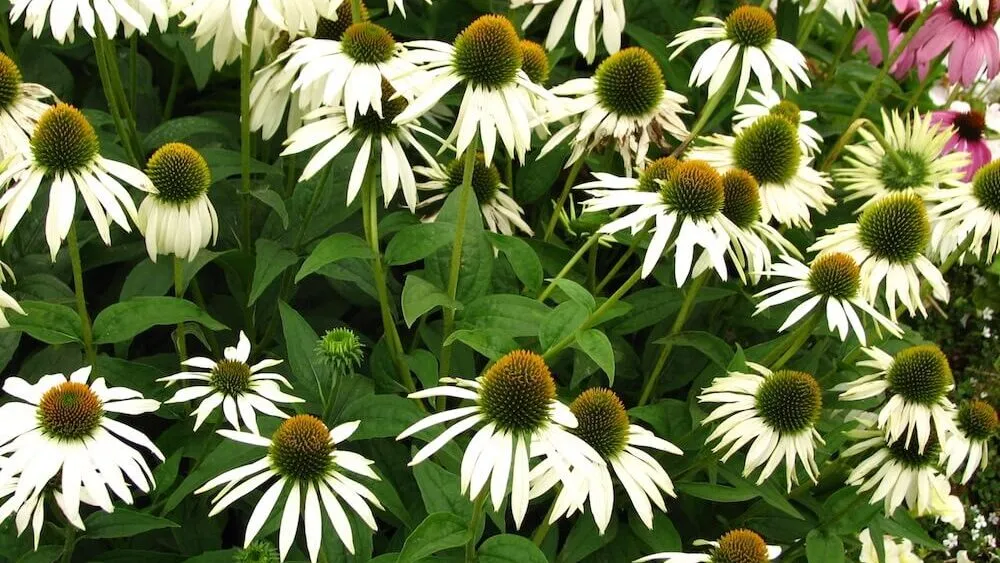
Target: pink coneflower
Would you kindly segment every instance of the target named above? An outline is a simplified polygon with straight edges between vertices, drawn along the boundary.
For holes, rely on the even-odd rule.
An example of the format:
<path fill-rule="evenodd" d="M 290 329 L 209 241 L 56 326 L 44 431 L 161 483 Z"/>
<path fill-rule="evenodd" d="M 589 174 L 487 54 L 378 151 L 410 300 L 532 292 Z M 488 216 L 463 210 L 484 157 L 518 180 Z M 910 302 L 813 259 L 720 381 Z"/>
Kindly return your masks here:
<path fill-rule="evenodd" d="M 893 5 L 897 12 L 904 14 L 910 12 L 918 12 L 923 8 L 919 0 L 893 0 Z"/>
<path fill-rule="evenodd" d="M 1000 12 L 1000 0 L 991 0 L 987 19 L 976 22 L 952 0 L 941 0 L 923 26 L 915 35 L 900 60 L 908 66 L 916 64 L 920 78 L 925 78 L 934 59 L 948 51 L 948 77 L 951 82 L 956 82 L 968 87 L 974 83 L 984 68 L 986 79 L 991 79 L 1000 73 L 1000 40 L 994 27 Z"/>
<path fill-rule="evenodd" d="M 910 2 L 914 4 L 915 0 L 895 0 L 901 5 L 896 7 L 900 12 L 889 22 L 888 33 L 888 44 L 890 53 L 895 50 L 903 37 L 919 14 L 919 5 L 915 10 L 907 7 Z M 881 65 L 886 55 L 883 53 L 877 37 L 871 28 L 865 27 L 859 31 L 854 41 L 853 50 L 855 54 L 865 49 L 871 64 L 877 67 Z M 912 57 L 908 62 L 904 54 L 894 64 L 891 70 L 895 78 L 903 78 L 913 65 Z"/>
<path fill-rule="evenodd" d="M 942 155 L 960 151 L 970 154 L 971 162 L 963 168 L 965 175 L 965 181 L 971 181 L 975 173 L 983 166 L 992 161 L 992 154 L 985 135 L 988 123 L 987 115 L 982 112 L 972 109 L 969 104 L 962 102 L 953 102 L 948 110 L 933 111 L 932 122 L 955 128 L 955 132 L 942 150 Z"/>

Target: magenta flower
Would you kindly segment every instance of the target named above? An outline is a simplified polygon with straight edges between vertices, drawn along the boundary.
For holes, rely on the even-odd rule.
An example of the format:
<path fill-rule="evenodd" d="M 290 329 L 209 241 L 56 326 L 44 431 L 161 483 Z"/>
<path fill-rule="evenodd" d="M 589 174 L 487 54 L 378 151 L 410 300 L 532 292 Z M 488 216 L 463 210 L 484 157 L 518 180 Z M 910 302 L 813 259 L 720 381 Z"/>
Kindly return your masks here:
<path fill-rule="evenodd" d="M 991 1 L 988 17 L 981 22 L 973 22 L 969 15 L 963 12 L 953 0 L 941 0 L 923 26 L 915 35 L 900 60 L 907 68 L 916 65 L 921 79 L 927 76 L 932 61 L 947 51 L 948 55 L 948 80 L 970 87 L 984 69 L 988 80 L 1000 73 L 1000 40 L 994 27 L 1000 12 L 1000 2 Z"/>
<path fill-rule="evenodd" d="M 942 150 L 942 155 L 960 151 L 968 153 L 971 159 L 970 163 L 962 169 L 965 173 L 964 181 L 971 181 L 975 173 L 983 166 L 992 161 L 992 154 L 987 142 L 986 136 L 987 120 L 983 112 L 973 110 L 966 102 L 954 102 L 948 110 L 935 111 L 932 115 L 932 122 L 948 127 L 953 127 L 955 132 Z"/>
<path fill-rule="evenodd" d="M 873 31 L 869 28 L 865 27 L 858 32 L 855 38 L 853 46 L 853 53 L 857 53 L 863 50 L 867 51 L 870 64 L 877 67 L 881 65 L 884 58 L 879 42 Z M 904 33 L 894 20 L 889 23 L 888 33 L 889 47 L 890 51 L 895 50 L 901 39 Z M 894 75 L 899 65 L 898 60 L 893 69 Z"/>
<path fill-rule="evenodd" d="M 897 12 L 902 13 L 900 14 L 911 12 L 919 12 L 922 8 L 919 0 L 893 0 L 893 5 Z"/>

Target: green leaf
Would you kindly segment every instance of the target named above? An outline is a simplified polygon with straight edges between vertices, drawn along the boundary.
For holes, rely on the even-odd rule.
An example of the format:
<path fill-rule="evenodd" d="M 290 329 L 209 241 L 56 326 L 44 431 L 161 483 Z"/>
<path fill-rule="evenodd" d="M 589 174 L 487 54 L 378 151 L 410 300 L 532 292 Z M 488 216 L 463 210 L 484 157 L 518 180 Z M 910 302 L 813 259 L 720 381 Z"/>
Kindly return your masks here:
<path fill-rule="evenodd" d="M 879 44 L 880 49 L 884 59 L 888 58 L 890 53 L 889 32 L 889 22 L 886 16 L 877 12 L 871 12 L 868 17 L 868 26 L 874 34 Z"/>
<path fill-rule="evenodd" d="M 192 302 L 174 297 L 136 297 L 129 300 L 111 305 L 99 313 L 93 324 L 95 343 L 100 344 L 122 342 L 130 339 L 154 326 L 165 325 L 174 325 L 185 322 L 196 322 L 213 331 L 223 330 L 228 328 L 214 319 Z"/>
<path fill-rule="evenodd" d="M 238 553 L 238 549 L 227 549 L 225 550 L 217 550 L 206 552 L 194 557 L 185 560 L 184 563 L 230 563 L 234 561 L 234 557 Z"/>
<path fill-rule="evenodd" d="M 741 476 L 723 465 L 716 466 L 719 474 L 732 484 L 743 488 L 755 491 L 766 503 L 791 516 L 798 519 L 805 519 L 802 515 L 787 499 L 785 494 L 777 489 L 774 485 L 766 481 L 759 486 Z"/>
<path fill-rule="evenodd" d="M 457 515 L 467 522 L 471 517 L 473 510 L 472 502 L 460 492 L 460 481 L 458 476 L 446 470 L 429 459 L 413 467 L 413 473 L 426 509 L 428 513 L 441 512 L 449 512 Z"/>
<path fill-rule="evenodd" d="M 76 311 L 67 306 L 58 304 L 38 301 L 24 301 L 19 302 L 26 315 L 22 315 L 9 310 L 6 315 L 10 325 L 10 330 L 23 332 L 42 342 L 55 345 L 76 342 L 82 342 L 82 329 L 80 319 Z"/>
<path fill-rule="evenodd" d="M 482 215 L 474 193 L 471 193 L 467 203 L 465 231 L 459 267 L 459 277 L 456 298 L 461 303 L 466 304 L 487 293 L 492 277 L 495 258 L 493 248 L 484 233 Z M 453 244 L 438 249 L 425 258 L 425 277 L 440 287 L 447 287 L 450 273 Z M 455 189 L 447 198 L 436 218 L 435 223 L 452 225 L 453 230 L 457 228 L 458 211 L 461 200 L 461 189 Z"/>
<path fill-rule="evenodd" d="M 253 197 L 268 206 L 278 215 L 282 222 L 283 227 L 287 230 L 289 223 L 289 217 L 287 209 L 281 195 L 273 190 L 265 188 L 252 189 L 250 193 Z"/>
<path fill-rule="evenodd" d="M 321 396 L 319 384 L 326 380 L 326 372 L 318 366 L 314 350 L 319 337 L 305 319 L 296 311 L 284 302 L 279 302 L 279 313 L 282 323 L 288 360 L 296 388 L 304 388 L 306 397 L 319 405 Z"/>
<path fill-rule="evenodd" d="M 658 345 L 670 343 L 677 346 L 694 348 L 703 354 L 716 365 L 724 369 L 727 367 L 732 358 L 734 353 L 731 347 L 724 341 L 718 337 L 707 332 L 695 331 L 687 331 L 655 341 Z"/>
<path fill-rule="evenodd" d="M 28 552 L 18 559 L 16 563 L 51 563 L 58 560 L 63 551 L 63 546 L 44 545 L 39 547 L 36 551 Z"/>
<path fill-rule="evenodd" d="M 114 512 L 110 513 L 97 511 L 85 520 L 86 536 L 91 539 L 131 537 L 149 531 L 166 528 L 177 528 L 181 526 L 171 520 L 117 506 Z"/>
<path fill-rule="evenodd" d="M 826 534 L 817 529 L 813 529 L 807 534 L 806 541 L 806 547 L 807 561 L 810 563 L 843 563 L 845 559 L 844 547 L 843 542 L 839 537 Z"/>
<path fill-rule="evenodd" d="M 505 256 L 510 264 L 515 274 L 529 292 L 533 294 L 537 293 L 541 288 L 544 274 L 541 262 L 531 246 L 520 238 L 488 232 L 487 237 L 491 244 Z"/>
<path fill-rule="evenodd" d="M 509 534 L 504 534 L 491 537 L 484 542 L 478 549 L 478 563 L 548 563 L 546 557 L 533 542 L 521 536 Z"/>
<path fill-rule="evenodd" d="M 461 308 L 460 304 L 449 298 L 445 292 L 430 282 L 414 274 L 409 274 L 404 283 L 401 299 L 403 316 L 406 324 L 410 328 L 423 315 L 433 310 L 437 307 L 448 308 Z"/>
<path fill-rule="evenodd" d="M 424 558 L 444 550 L 465 545 L 471 537 L 467 521 L 456 515 L 446 512 L 437 512 L 430 515 L 406 538 L 396 563 L 416 563 Z"/>
<path fill-rule="evenodd" d="M 645 49 L 656 59 L 664 73 L 667 84 L 678 85 L 683 85 L 687 83 L 687 79 L 679 73 L 680 67 L 678 61 L 670 61 L 669 53 L 667 49 L 667 44 L 661 35 L 643 28 L 630 21 L 625 29 L 625 33 L 634 39 L 638 45 Z"/>
<path fill-rule="evenodd" d="M 445 343 L 450 344 L 457 341 L 465 344 L 477 352 L 493 361 L 500 359 L 503 355 L 520 348 L 519 344 L 505 332 L 488 329 L 482 329 L 468 330 L 462 329 L 454 332 L 446 339 Z"/>
<path fill-rule="evenodd" d="M 570 151 L 569 143 L 557 147 L 540 159 L 536 157 L 522 166 L 516 175 L 514 189 L 516 200 L 522 204 L 535 203 L 551 193 L 554 185 L 563 171 L 565 162 Z"/>
<path fill-rule="evenodd" d="M 629 519 L 629 526 L 635 536 L 648 546 L 650 552 L 654 553 L 665 552 L 676 552 L 682 549 L 682 541 L 680 535 L 667 515 L 654 510 L 652 529 L 646 527 L 635 513 L 631 513 Z"/>
<path fill-rule="evenodd" d="M 263 449 L 255 447 L 249 447 L 245 444 L 229 440 L 221 440 L 195 467 L 173 490 L 167 500 L 163 509 L 164 513 L 170 513 L 189 495 L 213 478 L 228 470 L 261 458 Z M 271 435 L 263 429 L 264 435 Z"/>
<path fill-rule="evenodd" d="M 533 299 L 519 295 L 497 294 L 482 297 L 468 304 L 459 314 L 460 318 L 457 327 L 461 329 L 492 329 L 508 333 L 511 337 L 528 336 L 536 336 L 542 323 L 550 311 L 545 305 Z"/>
<path fill-rule="evenodd" d="M 402 265 L 416 262 L 425 258 L 443 246 L 453 241 L 455 237 L 455 224 L 434 222 L 432 223 L 423 223 L 406 227 L 394 236 L 387 246 L 385 253 L 385 262 L 390 265 Z"/>
<path fill-rule="evenodd" d="M 146 136 L 144 144 L 147 149 L 153 151 L 165 144 L 172 142 L 186 142 L 196 137 L 203 138 L 216 138 L 233 143 L 236 141 L 231 130 L 217 120 L 199 116 L 186 116 L 172 119 L 159 125 Z"/>
<path fill-rule="evenodd" d="M 352 437 L 353 441 L 374 438 L 394 438 L 411 425 L 422 418 L 423 414 L 412 400 L 398 395 L 370 395 L 354 402 L 346 407 L 341 417 L 342 420 L 362 420 L 361 425 Z"/>
<path fill-rule="evenodd" d="M 591 515 L 587 514 L 577 518 L 567 538 L 563 547 L 556 560 L 560 563 L 577 563 L 612 542 L 618 534 L 618 520 L 613 517 L 603 536 L 599 531 Z"/>
<path fill-rule="evenodd" d="M 616 334 L 630 334 L 658 323 L 674 315 L 678 310 L 683 299 L 683 294 L 679 289 L 672 287 L 655 287 L 638 291 L 622 300 L 633 307 L 631 314 L 622 322 L 616 325 L 612 331 Z M 696 298 L 695 302 L 699 304 L 716 300 L 734 294 L 732 290 L 722 288 L 706 287 L 700 290 Z"/>
<path fill-rule="evenodd" d="M 588 316 L 588 311 L 586 307 L 575 301 L 567 301 L 558 305 L 544 320 L 539 329 L 539 340 L 542 349 L 547 349 L 564 338 L 572 334 L 584 323 Z"/>
<path fill-rule="evenodd" d="M 615 354 L 611 343 L 609 339 L 604 333 L 597 329 L 590 329 L 577 334 L 576 341 L 578 347 L 600 367 L 608 376 L 609 382 L 609 386 L 613 386 L 615 377 Z"/>
<path fill-rule="evenodd" d="M 678 490 L 688 495 L 715 502 L 729 503 L 730 502 L 743 502 L 758 497 L 757 493 L 751 489 L 708 483 L 684 482 L 677 482 L 676 486 Z"/>
<path fill-rule="evenodd" d="M 265 239 L 258 239 L 256 243 L 257 254 L 248 304 L 252 306 L 274 280 L 290 266 L 298 262 L 298 257 L 290 251 L 283 248 L 276 242 Z"/>
<path fill-rule="evenodd" d="M 909 539 L 915 543 L 936 550 L 944 548 L 941 543 L 930 536 L 924 528 L 904 509 L 901 508 L 896 510 L 891 519 L 885 519 L 882 523 L 885 533 L 898 537 Z"/>
<path fill-rule="evenodd" d="M 593 312 L 596 308 L 596 302 L 594 297 L 588 290 L 578 283 L 568 279 L 563 278 L 554 281 L 555 286 L 571 300 L 584 306 L 587 310 Z"/>
<path fill-rule="evenodd" d="M 337 233 L 328 237 L 316 245 L 299 270 L 295 278 L 296 283 L 305 277 L 319 270 L 329 264 L 348 258 L 371 259 L 371 250 L 366 241 L 350 233 Z"/>

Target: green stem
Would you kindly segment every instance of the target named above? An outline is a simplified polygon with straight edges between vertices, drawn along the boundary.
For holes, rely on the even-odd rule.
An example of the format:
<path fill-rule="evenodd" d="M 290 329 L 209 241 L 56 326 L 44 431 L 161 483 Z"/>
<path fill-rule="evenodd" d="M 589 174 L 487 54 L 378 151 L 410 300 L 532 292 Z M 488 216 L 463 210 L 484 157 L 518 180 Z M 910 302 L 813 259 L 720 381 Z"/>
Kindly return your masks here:
<path fill-rule="evenodd" d="M 927 76 L 922 80 L 920 82 L 908 100 L 903 112 L 903 113 L 908 115 L 916 106 L 920 98 L 926 90 L 930 83 L 934 81 L 938 76 L 932 72 L 928 72 Z M 943 57 L 943 55 L 935 59 L 930 68 L 936 68 Z"/>
<path fill-rule="evenodd" d="M 594 232 L 563 267 L 560 271 L 549 283 L 537 297 L 538 301 L 543 302 L 548 298 L 555 289 L 558 281 L 566 277 L 566 276 L 593 245 L 597 244 L 603 233 Z M 611 216 L 616 217 L 617 212 Z"/>
<path fill-rule="evenodd" d="M 180 299 L 184 296 L 183 274 L 184 268 L 183 261 L 176 254 L 173 258 L 173 275 L 175 296 Z M 186 343 L 186 334 L 184 322 L 177 323 L 177 346 L 179 357 L 182 363 L 188 359 Z"/>
<path fill-rule="evenodd" d="M 129 53 L 128 60 L 129 82 L 129 108 L 137 108 L 138 74 L 137 64 L 138 52 L 138 34 L 136 33 L 129 38 Z"/>
<path fill-rule="evenodd" d="M 172 115 L 176 100 L 180 84 L 181 76 L 184 66 L 179 58 L 174 62 L 168 94 L 164 106 L 162 120 L 167 121 Z"/>
<path fill-rule="evenodd" d="M 191 280 L 190 285 L 196 304 L 204 311 L 208 313 L 207 303 L 196 277 Z M 219 344 L 215 333 L 211 331 L 206 331 L 206 336 L 214 356 L 217 357 L 222 354 L 222 349 Z"/>
<path fill-rule="evenodd" d="M 450 302 L 454 303 L 457 293 L 464 239 L 466 227 L 468 206 L 472 192 L 472 179 L 477 157 L 478 137 L 474 137 L 470 145 L 466 148 L 462 184 L 460 188 L 458 213 L 456 218 L 455 235 L 450 259 L 447 292 Z M 444 307 L 443 318 L 442 343 L 439 374 L 443 377 L 450 375 L 452 346 L 445 343 L 454 329 L 456 311 L 452 306 Z"/>
<path fill-rule="evenodd" d="M 739 65 L 735 65 L 729 73 L 720 89 L 707 100 L 700 113 L 699 119 L 692 128 L 687 136 L 680 145 L 673 150 L 670 156 L 675 157 L 679 157 L 693 140 L 697 138 L 708 122 L 717 107 L 729 91 L 732 85 L 735 81 L 739 73 Z M 771 0 L 763 0 L 768 3 Z"/>
<path fill-rule="evenodd" d="M 9 57 L 17 64 L 19 64 L 17 53 L 12 44 L 10 38 L 9 25 L 6 14 L 2 17 L 0 17 L 0 45 Z"/>
<path fill-rule="evenodd" d="M 591 293 L 596 293 L 597 273 L 597 264 L 600 245 L 596 245 L 591 247 L 589 255 L 588 268 L 587 287 Z"/>
<path fill-rule="evenodd" d="M 476 560 L 477 537 L 480 524 L 485 516 L 484 510 L 487 494 L 484 490 L 477 498 L 474 503 L 469 525 L 470 538 L 466 544 L 465 549 L 465 555 L 464 559 L 465 563 L 474 563 Z"/>
<path fill-rule="evenodd" d="M 643 388 L 639 401 L 637 406 L 643 406 L 651 399 L 657 383 L 663 372 L 673 348 L 673 342 L 668 340 L 680 333 L 694 308 L 697 296 L 713 270 L 707 270 L 692 280 L 673 324 L 667 335 L 668 342 L 663 345 L 655 365 Z"/>
<path fill-rule="evenodd" d="M 549 360 L 558 353 L 571 345 L 575 340 L 578 333 L 588 330 L 599 323 L 603 317 L 641 278 L 641 269 L 636 269 L 632 276 L 622 284 L 620 288 L 606 300 L 592 313 L 587 318 L 577 330 L 568 335 L 545 351 L 542 358 Z"/>
<path fill-rule="evenodd" d="M 78 533 L 76 527 L 67 522 L 64 529 L 64 544 L 60 561 L 63 563 L 70 563 L 74 552 Z"/>
<path fill-rule="evenodd" d="M 828 172 L 840 154 L 856 133 L 868 120 L 866 119 L 856 119 L 851 124 L 838 139 L 836 143 L 823 163 L 820 170 L 824 172 Z"/>
<path fill-rule="evenodd" d="M 551 528 L 551 524 L 550 520 L 555 508 L 555 498 L 553 501 L 541 522 L 532 534 L 532 541 L 536 546 L 541 547 Z"/>
<path fill-rule="evenodd" d="M 363 21 L 362 8 L 361 6 L 362 4 L 361 0 L 350 0 L 351 6 L 352 22 L 357 23 Z"/>
<path fill-rule="evenodd" d="M 813 28 L 817 22 L 825 6 L 827 0 L 820 0 L 813 12 L 809 13 L 806 17 L 802 27 L 800 28 L 798 38 L 796 44 L 797 49 L 801 49 L 807 40 Z"/>
<path fill-rule="evenodd" d="M 88 364 L 92 366 L 96 365 L 96 348 L 94 343 L 91 319 L 87 310 L 86 300 L 84 292 L 83 272 L 75 220 L 71 225 L 67 239 L 67 245 L 71 263 L 77 310 L 81 323 L 81 331 Z"/>
<path fill-rule="evenodd" d="M 563 189 L 556 201 L 552 215 L 549 220 L 544 231 L 543 237 L 543 241 L 548 241 L 553 234 L 559 218 L 559 213 L 569 195 L 583 165 L 585 160 L 585 155 L 581 155 L 578 160 L 574 162 L 567 175 Z"/>
<path fill-rule="evenodd" d="M 135 127 L 135 122 L 128 104 L 128 99 L 123 86 L 117 61 L 117 52 L 113 42 L 107 37 L 102 26 L 97 25 L 97 36 L 94 40 L 95 48 L 99 71 L 111 115 L 124 148 L 133 165 L 141 167 L 143 163 L 142 159 L 143 153 Z"/>
<path fill-rule="evenodd" d="M 794 331 L 780 344 L 774 347 L 760 363 L 769 369 L 776 370 L 784 366 L 801 348 L 808 340 L 819 321 L 820 315 L 818 311 L 814 311 L 807 319 L 800 320 Z"/>
<path fill-rule="evenodd" d="M 247 17 L 245 30 L 246 42 L 242 47 L 242 51 L 240 59 L 240 99 L 241 117 L 240 122 L 241 144 L 241 207 L 242 235 L 243 247 L 249 252 L 253 252 L 251 241 L 251 143 L 250 120 L 250 97 L 252 77 L 252 46 L 254 30 L 254 18 Z"/>
<path fill-rule="evenodd" d="M 643 234 L 647 232 L 647 228 L 645 226 L 640 232 L 635 235 L 629 247 L 619 260 L 614 264 L 607 274 L 595 288 L 595 292 L 600 292 L 618 273 L 635 253 Z"/>
<path fill-rule="evenodd" d="M 849 33 L 845 34 L 833 58 L 829 67 L 831 77 L 833 75 L 844 55 L 853 43 L 858 29 L 852 27 Z"/>

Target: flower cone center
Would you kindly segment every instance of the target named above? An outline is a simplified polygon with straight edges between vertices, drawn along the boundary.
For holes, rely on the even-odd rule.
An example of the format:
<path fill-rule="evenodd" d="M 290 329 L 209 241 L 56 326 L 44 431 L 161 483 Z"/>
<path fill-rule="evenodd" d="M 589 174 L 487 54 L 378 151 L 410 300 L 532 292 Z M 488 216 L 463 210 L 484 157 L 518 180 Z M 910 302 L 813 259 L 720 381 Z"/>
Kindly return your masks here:
<path fill-rule="evenodd" d="M 72 106 L 60 103 L 50 108 L 43 113 L 38 122 L 31 140 L 32 153 L 37 163 L 46 170 L 52 172 L 68 172 L 77 171 L 90 165 L 99 152 L 99 142 L 95 130 L 79 110 Z"/>
<path fill-rule="evenodd" d="M 103 402 L 86 384 L 74 382 L 64 382 L 46 391 L 41 398 L 38 409 L 39 425 L 46 434 L 61 440 L 78 440 L 90 435 L 99 427 L 103 412 Z"/>
<path fill-rule="evenodd" d="M 734 159 L 737 166 L 749 172 L 761 184 L 782 184 L 790 180 L 798 170 L 801 158 L 801 151 L 796 127 L 787 119 L 779 115 L 768 115 L 759 119 L 746 129 L 736 138 L 733 148 Z"/>
<path fill-rule="evenodd" d="M 337 328 L 327 332 L 317 345 L 317 351 L 322 361 L 334 367 L 336 372 L 343 373 L 354 369 L 361 365 L 363 345 L 357 335 L 351 330 L 347 328 Z"/>
<path fill-rule="evenodd" d="M 769 109 L 769 114 L 783 117 L 796 126 L 800 123 L 801 113 L 798 105 L 788 100 L 784 100 Z"/>
<path fill-rule="evenodd" d="M 629 421 L 623 404 L 616 394 L 607 389 L 589 389 L 578 396 L 570 406 L 571 412 L 577 417 L 578 426 L 573 432 L 605 458 L 609 458 L 622 452 L 627 442 Z"/>
<path fill-rule="evenodd" d="M 774 20 L 769 12 L 757 6 L 741 6 L 732 12 L 725 21 L 725 25 L 727 33 L 727 38 L 743 46 L 766 47 L 776 36 L 776 28 Z"/>
<path fill-rule="evenodd" d="M 522 65 L 523 59 L 520 40 L 514 27 L 507 18 L 497 15 L 485 15 L 474 21 L 456 38 L 453 64 L 458 74 L 473 84 L 496 88 L 512 83 Z"/>
<path fill-rule="evenodd" d="M 860 286 L 860 268 L 852 257 L 843 253 L 830 253 L 817 256 L 811 265 L 808 280 L 811 287 L 818 294 L 839 299 L 848 299 L 856 296 Z"/>
<path fill-rule="evenodd" d="M 954 122 L 954 126 L 959 136 L 963 139 L 970 141 L 978 141 L 983 138 L 986 127 L 985 115 L 981 112 L 973 110 L 956 116 Z"/>
<path fill-rule="evenodd" d="M 892 392 L 901 396 L 908 402 L 930 406 L 936 403 L 942 398 L 953 383 L 953 377 L 947 358 L 936 345 L 921 345 L 908 348 L 898 353 L 887 373 L 887 380 Z"/>
<path fill-rule="evenodd" d="M 783 433 L 798 433 L 811 427 L 819 418 L 822 405 L 821 390 L 815 379 L 809 374 L 797 371 L 781 370 L 766 378 L 756 394 L 756 409 L 764 420 L 770 427 Z"/>
<path fill-rule="evenodd" d="M 907 443 L 907 436 L 902 436 L 887 446 L 893 459 L 908 468 L 917 469 L 935 465 L 938 461 L 940 446 L 935 433 L 931 433 L 923 452 L 920 452 L 918 439 L 914 434 Z"/>
<path fill-rule="evenodd" d="M 385 63 L 391 59 L 395 51 L 396 43 L 393 37 L 385 28 L 370 22 L 359 22 L 351 25 L 344 31 L 341 41 L 343 51 L 349 56 L 356 61 L 369 64 Z"/>
<path fill-rule="evenodd" d="M 673 172 L 681 162 L 677 158 L 667 156 L 657 159 L 648 164 L 640 176 L 638 190 L 645 192 L 659 192 L 661 189 L 661 183 L 669 180 Z"/>
<path fill-rule="evenodd" d="M 222 360 L 217 363 L 215 368 L 210 372 L 210 383 L 217 391 L 229 396 L 239 396 L 246 393 L 250 388 L 250 380 L 251 374 L 249 366 L 242 362 L 230 360 Z"/>
<path fill-rule="evenodd" d="M 479 153 L 476 159 L 471 182 L 473 190 L 480 205 L 486 204 L 494 200 L 501 182 L 499 170 L 493 164 L 487 165 L 483 154 Z M 455 190 L 462 186 L 465 166 L 464 159 L 456 159 L 450 163 L 447 170 L 448 175 L 446 186 L 449 191 Z"/>
<path fill-rule="evenodd" d="M 396 97 L 396 91 L 384 77 L 381 84 L 382 92 L 382 118 L 373 109 L 369 109 L 365 115 L 357 114 L 355 118 L 355 127 L 369 136 L 377 137 L 391 134 L 397 131 L 399 126 L 392 121 L 405 110 L 409 102 L 401 96 Z"/>
<path fill-rule="evenodd" d="M 320 18 L 315 36 L 318 39 L 334 40 L 338 41 L 342 40 L 344 34 L 349 27 L 354 23 L 352 17 L 352 10 L 350 2 L 343 2 L 336 10 L 336 20 Z M 366 21 L 368 18 L 368 11 L 364 3 L 361 3 L 361 12 L 362 16 L 361 21 Z"/>
<path fill-rule="evenodd" d="M 908 151 L 896 151 L 902 161 L 902 165 L 889 155 L 883 156 L 879 171 L 879 176 L 883 183 L 889 190 L 898 191 L 919 187 L 923 185 L 928 175 L 929 165 L 922 156 Z"/>
<path fill-rule="evenodd" d="M 551 403 L 555 396 L 555 385 L 548 367 L 540 355 L 526 351 L 517 351 L 507 354 L 491 366 L 481 380 L 480 399 L 480 406 L 487 419 L 495 423 L 502 430 L 515 433 L 529 434 L 539 429 L 549 420 Z"/>
<path fill-rule="evenodd" d="M 922 253 L 930 239 L 930 226 L 927 213 L 922 202 L 917 196 L 910 194 L 889 195 L 877 202 L 864 211 L 858 221 L 860 239 L 864 247 L 876 256 L 894 263 L 909 263 Z"/>
<path fill-rule="evenodd" d="M 607 58 L 598 68 L 594 78 L 596 83 L 598 100 L 607 111 L 623 116 L 636 117 L 649 115 L 658 107 L 664 94 L 664 81 L 662 72 L 656 61 L 646 50 L 639 48 L 627 48 Z"/>
<path fill-rule="evenodd" d="M 975 196 L 979 201 L 981 206 L 995 214 L 1000 214 L 1000 160 L 994 160 L 980 169 L 973 178 L 973 192 Z"/>
<path fill-rule="evenodd" d="M 961 406 L 958 416 L 959 428 L 971 439 L 983 441 L 988 439 L 996 433 L 1000 424 L 996 410 L 988 403 L 974 398 Z"/>
<path fill-rule="evenodd" d="M 720 538 L 719 545 L 711 554 L 711 563 L 767 563 L 769 559 L 766 544 L 760 536 L 752 531 L 739 529 L 729 532 Z"/>
<path fill-rule="evenodd" d="M 661 195 L 663 202 L 687 216 L 699 219 L 709 217 L 719 212 L 722 208 L 724 201 L 724 191 L 721 177 L 711 166 L 702 161 L 686 161 L 679 164 L 674 170 L 669 181 L 661 188 Z"/>
<path fill-rule="evenodd" d="M 159 192 L 157 197 L 160 201 L 176 204 L 191 203 L 207 192 L 211 183 L 211 174 L 207 163 L 197 151 L 186 144 L 178 143 L 170 143 L 157 150 L 149 160 L 147 164 L 146 174 Z"/>
<path fill-rule="evenodd" d="M 18 67 L 7 55 L 0 53 L 0 109 L 5 109 L 10 108 L 20 95 L 20 91 L 22 82 L 22 75 Z"/>
<path fill-rule="evenodd" d="M 283 422 L 275 432 L 269 450 L 269 457 L 276 470 L 283 476 L 300 481 L 314 481 L 323 477 L 330 471 L 333 463 L 330 455 L 334 450 L 334 445 L 330 437 L 328 428 L 316 417 L 304 414 L 295 416 Z"/>
<path fill-rule="evenodd" d="M 521 40 L 520 44 L 522 53 L 522 64 L 521 68 L 532 82 L 538 85 L 544 85 L 548 80 L 550 72 L 550 67 L 548 57 L 543 47 L 535 42 L 528 40 Z"/>
<path fill-rule="evenodd" d="M 744 229 L 748 228 L 760 219 L 761 203 L 758 184 L 755 178 L 747 171 L 738 169 L 732 169 L 722 176 L 722 181 L 724 193 L 724 203 L 722 209 L 722 214 L 739 227 Z"/>

